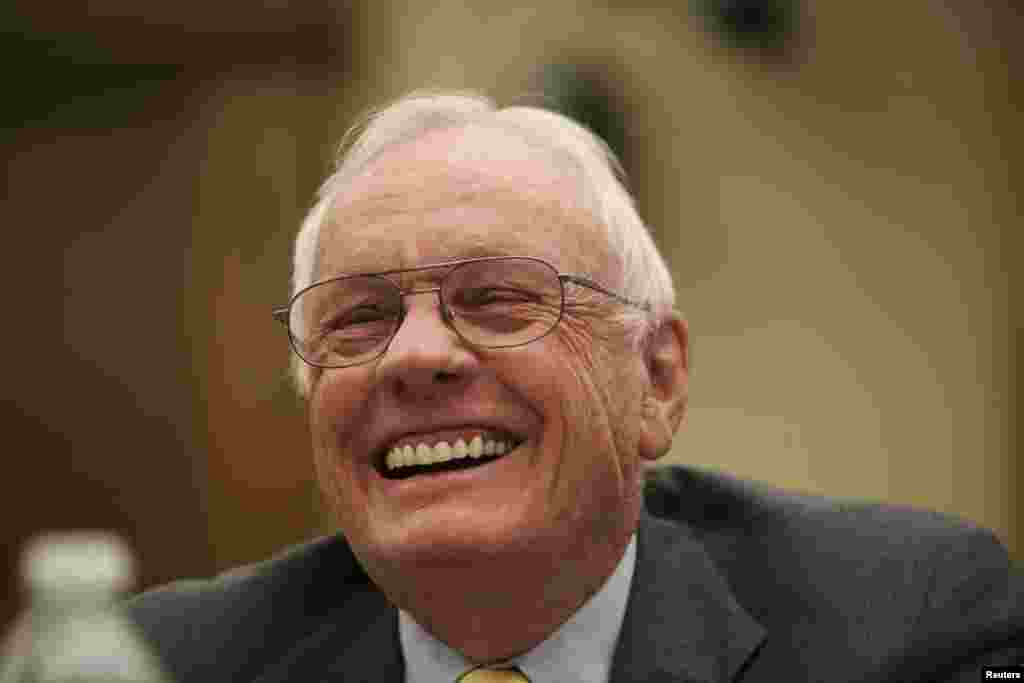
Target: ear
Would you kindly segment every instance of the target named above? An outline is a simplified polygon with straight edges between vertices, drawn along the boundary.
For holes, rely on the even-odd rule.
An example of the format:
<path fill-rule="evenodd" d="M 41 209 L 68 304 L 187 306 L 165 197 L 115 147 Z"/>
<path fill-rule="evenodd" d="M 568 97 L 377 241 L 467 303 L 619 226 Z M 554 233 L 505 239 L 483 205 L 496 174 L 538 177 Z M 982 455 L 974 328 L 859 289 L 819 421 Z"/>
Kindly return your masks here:
<path fill-rule="evenodd" d="M 656 460 L 667 452 L 685 414 L 687 405 L 689 369 L 688 360 L 688 325 L 678 313 L 673 311 L 648 338 L 642 352 L 647 375 L 647 384 L 641 414 L 641 426 L 639 449 L 641 457 L 647 460 Z"/>

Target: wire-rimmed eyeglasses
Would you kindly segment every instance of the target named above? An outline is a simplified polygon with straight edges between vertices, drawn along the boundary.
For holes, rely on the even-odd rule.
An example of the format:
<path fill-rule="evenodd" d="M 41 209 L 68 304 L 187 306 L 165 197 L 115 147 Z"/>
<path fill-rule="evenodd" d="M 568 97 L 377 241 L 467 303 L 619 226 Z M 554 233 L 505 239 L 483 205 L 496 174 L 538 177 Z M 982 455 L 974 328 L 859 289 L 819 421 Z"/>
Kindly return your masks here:
<path fill-rule="evenodd" d="M 469 346 L 492 349 L 521 346 L 537 340 L 550 333 L 562 319 L 565 307 L 565 283 L 570 282 L 604 294 L 621 303 L 650 311 L 650 305 L 629 299 L 579 275 L 559 273 L 555 267 L 538 257 L 494 256 L 459 260 L 369 274 L 346 275 L 311 284 L 294 295 L 289 305 L 274 309 L 273 317 L 287 327 L 292 347 L 299 357 L 309 365 L 322 368 L 344 368 L 367 363 L 383 355 L 406 316 L 405 296 L 438 292 L 442 320 Z M 403 289 L 387 276 L 449 267 L 435 288 Z"/>

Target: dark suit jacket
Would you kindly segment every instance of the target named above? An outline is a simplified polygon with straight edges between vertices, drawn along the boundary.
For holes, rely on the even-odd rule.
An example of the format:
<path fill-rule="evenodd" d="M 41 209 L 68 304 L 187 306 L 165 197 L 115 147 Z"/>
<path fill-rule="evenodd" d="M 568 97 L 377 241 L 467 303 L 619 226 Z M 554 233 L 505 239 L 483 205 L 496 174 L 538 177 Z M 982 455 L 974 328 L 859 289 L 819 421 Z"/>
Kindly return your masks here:
<path fill-rule="evenodd" d="M 1006 553 L 990 533 L 937 514 L 889 506 L 832 502 L 809 496 L 797 496 L 716 474 L 682 467 L 662 468 L 648 483 L 638 536 L 637 562 L 623 626 L 613 661 L 612 681 L 758 681 L 979 681 L 982 663 L 1024 665 L 1024 580 L 1011 569 Z M 366 576 L 341 537 L 330 537 L 299 546 L 263 563 L 236 570 L 209 581 L 181 582 L 134 597 L 126 606 L 179 683 L 253 681 L 263 683 L 342 681 L 402 682 L 404 666 L 397 631 L 397 612 Z"/>

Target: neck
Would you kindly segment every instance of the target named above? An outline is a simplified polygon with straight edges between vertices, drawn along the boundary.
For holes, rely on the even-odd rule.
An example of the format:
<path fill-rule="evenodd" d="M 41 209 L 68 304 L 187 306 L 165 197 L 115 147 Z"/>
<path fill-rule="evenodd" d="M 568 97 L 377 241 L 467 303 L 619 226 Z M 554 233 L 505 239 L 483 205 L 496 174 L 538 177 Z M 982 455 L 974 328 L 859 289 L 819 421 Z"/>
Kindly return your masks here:
<path fill-rule="evenodd" d="M 391 601 L 410 615 L 427 631 L 475 664 L 506 660 L 526 653 L 550 636 L 603 587 L 621 560 L 632 533 L 630 529 L 612 542 L 607 539 L 598 548 L 588 543 L 561 553 L 519 552 L 440 564 L 421 564 L 392 571 L 379 567 L 371 575 Z M 410 587 L 408 576 L 417 577 Z"/>

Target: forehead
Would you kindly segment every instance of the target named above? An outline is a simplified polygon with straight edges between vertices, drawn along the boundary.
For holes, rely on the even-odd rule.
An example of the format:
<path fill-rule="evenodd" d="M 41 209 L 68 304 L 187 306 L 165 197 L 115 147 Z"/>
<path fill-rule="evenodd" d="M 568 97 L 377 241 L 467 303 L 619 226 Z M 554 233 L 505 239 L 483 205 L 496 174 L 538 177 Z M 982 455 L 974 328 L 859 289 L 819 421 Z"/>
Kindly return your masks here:
<path fill-rule="evenodd" d="M 578 178 L 568 164 L 504 131 L 476 128 L 439 131 L 387 150 L 338 195 L 320 238 L 318 277 L 410 267 L 454 259 L 488 255 L 524 255 L 542 257 L 563 270 L 603 271 L 607 260 L 604 231 L 583 204 Z"/>

